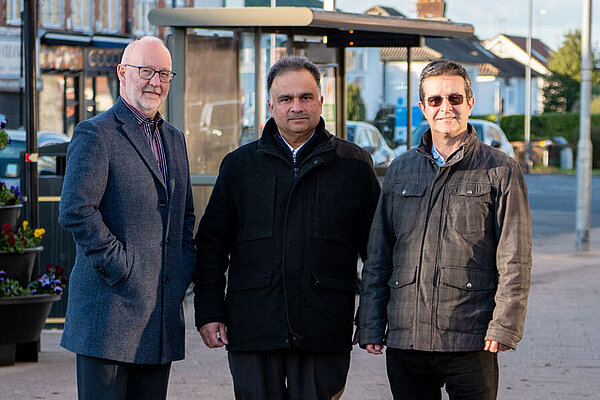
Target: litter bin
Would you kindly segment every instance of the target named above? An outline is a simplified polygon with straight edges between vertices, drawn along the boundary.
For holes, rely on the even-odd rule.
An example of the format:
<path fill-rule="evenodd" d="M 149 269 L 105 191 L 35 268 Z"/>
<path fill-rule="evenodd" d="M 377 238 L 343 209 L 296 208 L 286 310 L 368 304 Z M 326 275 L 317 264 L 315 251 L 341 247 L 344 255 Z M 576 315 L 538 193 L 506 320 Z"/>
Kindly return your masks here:
<path fill-rule="evenodd" d="M 560 169 L 573 169 L 573 150 L 567 140 L 563 137 L 553 137 L 553 143 L 557 151 L 558 151 L 559 165 L 558 165 Z"/>

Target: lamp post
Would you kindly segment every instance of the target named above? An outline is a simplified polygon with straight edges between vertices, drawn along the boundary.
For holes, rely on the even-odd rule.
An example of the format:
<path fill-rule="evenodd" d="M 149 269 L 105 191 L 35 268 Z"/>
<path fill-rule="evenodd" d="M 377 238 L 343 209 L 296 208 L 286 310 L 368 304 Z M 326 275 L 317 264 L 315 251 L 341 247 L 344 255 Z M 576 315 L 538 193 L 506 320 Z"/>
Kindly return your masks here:
<path fill-rule="evenodd" d="M 530 166 L 530 156 L 531 152 L 530 141 L 530 131 L 531 109 L 531 47 L 532 25 L 532 16 L 533 0 L 529 0 L 529 11 L 528 28 L 527 45 L 526 43 L 527 53 L 526 78 L 526 103 L 524 132 L 525 150 L 525 154 L 524 156 L 526 168 L 526 172 L 529 172 Z"/>

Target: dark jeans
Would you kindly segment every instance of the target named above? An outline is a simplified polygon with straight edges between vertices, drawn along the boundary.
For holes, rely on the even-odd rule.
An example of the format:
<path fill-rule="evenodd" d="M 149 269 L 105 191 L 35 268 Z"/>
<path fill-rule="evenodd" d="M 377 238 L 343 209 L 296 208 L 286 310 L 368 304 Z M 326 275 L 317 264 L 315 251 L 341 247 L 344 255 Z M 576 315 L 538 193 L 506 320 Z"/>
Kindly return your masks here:
<path fill-rule="evenodd" d="M 86 356 L 76 354 L 78 400 L 162 400 L 166 399 L 171 363 L 165 364 L 133 364 Z"/>
<path fill-rule="evenodd" d="M 468 352 L 428 352 L 387 348 L 386 353 L 387 372 L 394 400 L 406 399 L 417 400 L 441 400 L 441 388 L 445 385 L 451 400 L 495 400 L 497 396 L 498 384 L 498 369 L 497 354 L 486 351 Z"/>
<path fill-rule="evenodd" d="M 295 349 L 276 350 L 252 352 L 228 352 L 230 370 L 233 378 L 235 396 L 236 400 L 331 400 L 339 399 L 344 391 L 350 362 L 350 354 L 322 354 L 306 352 Z"/>

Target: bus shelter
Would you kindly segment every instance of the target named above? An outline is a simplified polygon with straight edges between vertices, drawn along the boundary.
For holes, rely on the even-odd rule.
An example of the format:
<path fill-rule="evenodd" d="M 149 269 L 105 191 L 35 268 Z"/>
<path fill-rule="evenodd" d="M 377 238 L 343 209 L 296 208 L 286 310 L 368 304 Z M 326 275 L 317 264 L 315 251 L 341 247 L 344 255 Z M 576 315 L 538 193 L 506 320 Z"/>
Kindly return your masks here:
<path fill-rule="evenodd" d="M 352 47 L 404 47 L 408 49 L 421 46 L 425 37 L 469 37 L 473 35 L 473 26 L 443 21 L 329 11 L 304 7 L 249 7 L 245 8 L 192 8 L 152 9 L 149 14 L 149 21 L 154 25 L 173 28 L 167 42 L 172 54 L 176 79 L 172 82 L 165 112 L 170 121 L 185 132 L 197 210 L 203 210 L 211 189 L 203 187 L 213 185 L 221 161 L 228 152 L 259 137 L 261 129 L 268 116 L 266 85 L 266 76 L 271 65 L 285 55 L 305 56 L 320 67 L 322 76 L 321 86 L 324 98 L 323 117 L 329 130 L 340 137 L 345 137 L 346 109 L 346 64 L 345 49 Z"/>

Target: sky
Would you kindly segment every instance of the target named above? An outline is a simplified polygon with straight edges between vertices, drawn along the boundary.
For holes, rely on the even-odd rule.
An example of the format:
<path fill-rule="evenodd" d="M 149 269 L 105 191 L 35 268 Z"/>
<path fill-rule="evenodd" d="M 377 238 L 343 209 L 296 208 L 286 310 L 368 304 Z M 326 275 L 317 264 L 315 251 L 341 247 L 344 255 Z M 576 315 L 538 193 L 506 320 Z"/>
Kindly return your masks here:
<path fill-rule="evenodd" d="M 527 36 L 528 30 L 528 24 L 529 2 L 525 0 L 493 0 L 489 1 L 465 0 L 446 0 L 446 16 L 454 22 L 468 23 L 474 26 L 476 35 L 482 40 L 493 37 L 500 33 L 522 36 Z M 563 36 L 571 30 L 581 29 L 582 24 L 583 0 L 533 0 L 532 36 L 541 40 L 554 50 L 558 49 L 563 40 Z M 336 0 L 336 8 L 342 11 L 360 13 L 375 5 L 393 7 L 410 18 L 416 18 L 416 6 L 417 0 Z M 592 1 L 592 46 L 596 49 L 600 49 L 600 1 Z"/>

